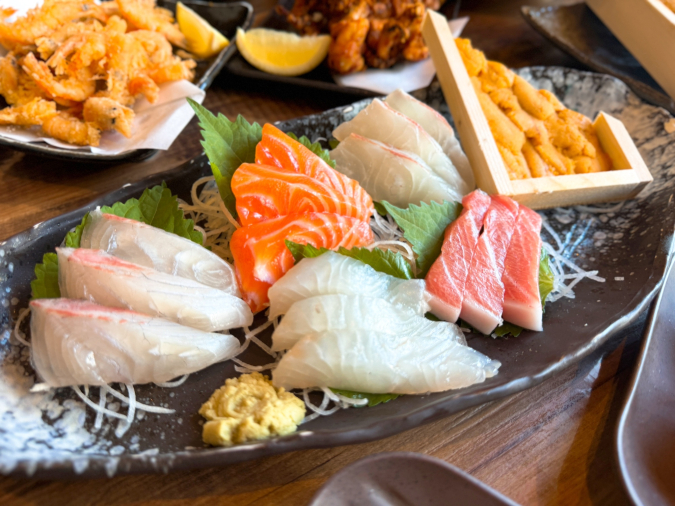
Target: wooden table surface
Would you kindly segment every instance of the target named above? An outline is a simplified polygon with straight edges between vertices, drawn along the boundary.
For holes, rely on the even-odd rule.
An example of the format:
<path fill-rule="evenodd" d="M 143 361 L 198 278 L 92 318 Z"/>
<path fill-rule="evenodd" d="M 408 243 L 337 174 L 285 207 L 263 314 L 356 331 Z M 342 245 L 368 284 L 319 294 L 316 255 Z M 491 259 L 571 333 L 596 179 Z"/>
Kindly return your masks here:
<path fill-rule="evenodd" d="M 365 444 L 290 453 L 226 467 L 162 475 L 134 476 L 74 482 L 55 482 L 0 478 L 0 504 L 75 504 L 196 505 L 209 504 L 254 505 L 272 504 L 305 505 L 326 480 L 349 464 L 375 452 L 414 451 L 437 457 L 457 466 L 520 504 L 589 504 L 618 505 L 629 504 L 615 462 L 614 436 L 618 419 L 638 355 L 645 314 L 641 320 L 580 363 L 540 385 L 507 398 L 470 409 L 431 424 L 382 440 Z M 0 241 L 41 221 L 76 208 L 122 184 L 170 169 L 200 153 L 199 134 L 194 120 L 169 150 L 141 163 L 117 165 L 80 164 L 57 162 L 0 148 Z M 554 5 L 561 1 L 463 0 L 459 14 L 472 17 L 464 33 L 490 57 L 514 67 L 541 65 L 583 66 L 544 40 L 526 24 L 518 12 L 522 4 Z M 280 86 L 239 79 L 222 74 L 207 93 L 205 105 L 232 118 L 241 113 L 251 121 L 270 122 L 313 113 L 355 101 L 353 96 Z M 270 0 L 252 1 L 260 18 L 275 3 Z"/>

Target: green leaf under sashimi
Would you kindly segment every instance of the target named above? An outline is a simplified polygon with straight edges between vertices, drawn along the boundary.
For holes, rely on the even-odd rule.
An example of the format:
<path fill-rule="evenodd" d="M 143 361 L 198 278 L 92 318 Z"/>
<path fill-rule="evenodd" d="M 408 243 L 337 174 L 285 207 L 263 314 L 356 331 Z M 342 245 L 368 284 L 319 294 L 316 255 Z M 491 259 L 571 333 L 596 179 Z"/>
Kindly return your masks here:
<path fill-rule="evenodd" d="M 198 244 L 203 245 L 203 235 L 198 231 L 194 230 L 194 224 L 193 220 L 185 218 L 183 211 L 178 207 L 177 197 L 163 183 L 145 190 L 139 199 L 132 198 L 124 202 L 118 202 L 110 206 L 101 206 L 101 212 L 136 220 L 189 239 Z M 58 262 L 56 253 L 46 253 L 43 257 L 43 262 L 36 265 L 35 272 L 36 278 L 31 282 L 32 298 L 36 299 L 45 298 L 57 298 L 61 296 L 58 284 Z M 88 212 L 73 231 L 68 232 L 64 240 L 64 246 L 74 248 L 80 247 L 82 233 L 90 218 Z"/>
<path fill-rule="evenodd" d="M 333 168 L 337 167 L 336 166 L 336 162 L 330 158 L 328 150 L 324 149 L 318 141 L 313 143 L 305 136 L 301 136 L 299 139 L 293 132 L 288 132 L 287 135 L 293 139 L 301 143 Z"/>
<path fill-rule="evenodd" d="M 400 396 L 402 394 L 371 394 L 331 388 L 333 392 L 339 395 L 353 399 L 368 399 L 367 407 L 371 407 L 376 406 L 376 405 L 388 402 Z"/>
<path fill-rule="evenodd" d="M 413 279 L 412 269 L 410 265 L 403 256 L 392 251 L 376 248 L 372 250 L 365 248 L 356 248 L 348 249 L 341 247 L 336 252 L 342 255 L 357 259 L 370 266 L 377 271 L 402 279 Z M 330 250 L 324 248 L 317 248 L 309 244 L 302 245 L 286 240 L 286 245 L 291 252 L 296 262 L 300 261 L 303 258 L 314 258 Z"/>
<path fill-rule="evenodd" d="M 542 248 L 541 252 L 539 268 L 539 289 L 542 306 L 542 312 L 544 309 L 546 299 L 553 289 L 554 287 L 554 275 L 549 264 L 549 256 L 545 249 Z"/>
<path fill-rule="evenodd" d="M 446 227 L 460 215 L 462 208 L 461 203 L 444 201 L 442 205 L 433 201 L 429 204 L 423 203 L 419 206 L 412 204 L 406 209 L 399 208 L 383 200 L 381 203 L 403 231 L 405 239 L 410 242 L 414 251 L 417 255 L 418 277 L 423 278 L 440 254 Z"/>
<path fill-rule="evenodd" d="M 189 98 L 189 102 L 199 119 L 203 139 L 201 143 L 209 160 L 221 197 L 226 207 L 233 217 L 237 218 L 235 197 L 231 189 L 231 179 L 236 169 L 243 163 L 255 163 L 255 148 L 262 138 L 262 127 L 256 123 L 250 124 L 240 114 L 233 123 L 221 113 L 217 117 L 207 109 Z"/>

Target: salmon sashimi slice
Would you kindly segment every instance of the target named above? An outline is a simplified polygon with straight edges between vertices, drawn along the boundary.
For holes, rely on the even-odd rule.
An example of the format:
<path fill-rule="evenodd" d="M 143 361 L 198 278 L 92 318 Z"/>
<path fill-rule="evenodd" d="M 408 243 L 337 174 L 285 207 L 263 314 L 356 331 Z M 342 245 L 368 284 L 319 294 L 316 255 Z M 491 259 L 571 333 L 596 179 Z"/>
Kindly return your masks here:
<path fill-rule="evenodd" d="M 341 191 L 345 196 L 357 200 L 363 190 L 358 182 L 336 171 L 312 151 L 277 128 L 270 124 L 264 124 L 262 139 L 256 147 L 256 164 L 273 166 L 306 175 L 324 184 Z"/>
<path fill-rule="evenodd" d="M 503 308 L 503 318 L 507 321 L 525 328 L 537 331 L 543 330 L 542 323 L 542 307 L 539 289 L 539 266 L 542 243 L 540 236 L 542 221 L 540 215 L 527 207 L 520 205 L 518 214 L 515 229 L 505 261 L 505 268 L 502 278 L 505 290 Z"/>
<path fill-rule="evenodd" d="M 431 267 L 425 279 L 428 292 L 432 297 L 429 303 L 431 307 L 431 312 L 445 321 L 456 322 L 460 315 L 465 285 L 485 216 L 491 203 L 490 196 L 480 190 L 476 190 L 462 198 L 463 211 L 460 216 L 446 228 L 441 254 Z"/>
<path fill-rule="evenodd" d="M 238 229 L 233 235 L 230 245 L 240 286 L 244 299 L 255 313 L 263 309 L 268 305 L 268 289 L 294 265 L 294 258 L 286 246 L 285 240 L 334 250 L 343 247 L 349 249 L 370 244 L 373 240 L 373 234 L 368 222 L 349 217 L 327 213 L 307 213 L 303 214 L 291 214 Z"/>
<path fill-rule="evenodd" d="M 355 218 L 367 222 L 372 214 L 372 199 L 360 186 L 354 190 L 355 199 L 342 193 L 341 188 L 312 178 L 306 175 L 271 166 L 244 163 L 236 170 L 231 181 L 231 187 L 236 199 L 236 209 L 242 223 L 245 226 L 292 213 L 319 212 L 331 213 Z"/>
<path fill-rule="evenodd" d="M 502 280 L 508 248 L 513 234 L 519 207 L 517 203 L 508 197 L 500 196 L 492 196 L 490 206 L 485 216 L 483 233 L 479 237 L 465 286 L 461 312 L 460 317 L 465 321 L 484 334 L 489 335 L 502 321 L 501 317 L 503 309 L 504 293 L 504 287 Z"/>

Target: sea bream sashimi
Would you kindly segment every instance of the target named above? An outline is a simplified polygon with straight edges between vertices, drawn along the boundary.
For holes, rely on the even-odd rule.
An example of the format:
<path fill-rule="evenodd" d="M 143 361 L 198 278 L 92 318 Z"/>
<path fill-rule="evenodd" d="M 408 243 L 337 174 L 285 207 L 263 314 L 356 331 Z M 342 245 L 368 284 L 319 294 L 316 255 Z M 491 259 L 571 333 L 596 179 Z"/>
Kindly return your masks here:
<path fill-rule="evenodd" d="M 447 121 L 440 113 L 402 90 L 398 89 L 388 95 L 385 99 L 385 103 L 417 123 L 438 142 L 445 153 L 450 158 L 462 177 L 471 188 L 475 187 L 475 178 L 467 157 L 461 147 L 453 129 Z"/>
<path fill-rule="evenodd" d="M 38 299 L 31 302 L 31 359 L 38 376 L 51 387 L 82 385 L 104 385 L 118 382 L 127 384 L 162 383 L 182 375 L 192 373 L 236 355 L 240 348 L 239 341 L 231 335 L 205 332 L 166 320 L 126 310 L 104 307 L 85 301 L 65 299 Z"/>
<path fill-rule="evenodd" d="M 543 330 L 542 323 L 542 306 L 539 288 L 539 268 L 542 243 L 540 236 L 542 221 L 538 213 L 520 204 L 514 233 L 511 240 L 505 262 L 505 267 L 502 279 L 504 286 L 503 318 L 507 321 L 525 328 L 537 331 Z"/>
<path fill-rule="evenodd" d="M 244 163 L 234 172 L 231 182 L 231 187 L 236 199 L 236 209 L 242 225 L 245 226 L 293 213 L 323 212 L 344 215 L 364 221 L 369 220 L 373 209 L 372 199 L 360 186 L 353 188 L 354 197 L 345 195 L 340 187 L 336 187 L 330 182 L 322 182 L 304 174 L 272 166 Z"/>
<path fill-rule="evenodd" d="M 456 325 L 446 322 L 437 322 L 424 318 L 408 308 L 394 305 L 384 299 L 340 294 L 333 294 L 307 298 L 294 303 L 274 331 L 272 338 L 272 351 L 280 351 L 289 349 L 305 335 L 329 331 L 357 329 L 391 333 L 403 333 L 425 335 L 435 335 L 441 338 L 455 341 L 461 344 L 466 344 L 464 334 Z"/>
<path fill-rule="evenodd" d="M 156 316 L 207 332 L 224 330 L 251 325 L 253 318 L 250 309 L 243 300 L 223 291 L 204 285 L 193 280 L 164 273 L 119 259 L 101 250 L 64 248 L 57 248 L 59 268 L 59 285 L 61 296 L 65 298 L 86 300 L 103 306 L 127 309 L 152 316 Z"/>
<path fill-rule="evenodd" d="M 284 355 L 273 372 L 272 379 L 274 385 L 288 390 L 297 388 L 326 387 L 369 393 L 422 394 L 466 387 L 484 380 L 497 374 L 500 363 L 469 347 L 447 337 L 444 332 L 424 332 L 413 327 L 403 331 L 391 332 L 358 328 L 325 331 L 304 336 Z"/>
<path fill-rule="evenodd" d="M 318 248 L 337 249 L 341 247 L 350 248 L 365 246 L 373 242 L 373 233 L 368 222 L 335 214 L 325 213 L 308 213 L 304 214 L 291 214 L 237 229 L 233 234 L 230 244 L 237 274 L 244 299 L 255 313 L 266 307 L 268 302 L 268 291 L 294 264 L 294 259 L 285 242 L 287 240 L 300 244 L 310 244 Z"/>
<path fill-rule="evenodd" d="M 382 142 L 400 150 L 409 152 L 418 156 L 438 175 L 453 187 L 462 196 L 475 188 L 463 179 L 450 159 L 443 151 L 440 145 L 417 123 L 393 109 L 379 99 L 375 99 L 351 120 L 340 125 L 333 131 L 333 136 L 341 142 L 353 133 Z"/>
<path fill-rule="evenodd" d="M 287 313 L 294 303 L 315 296 L 335 294 L 381 298 L 394 305 L 412 310 L 416 314 L 422 316 L 428 311 L 428 295 L 425 290 L 425 281 L 418 279 L 405 280 L 379 272 L 361 261 L 333 252 L 327 252 L 315 258 L 305 258 L 287 272 L 285 276 L 275 283 L 269 291 L 270 309 L 269 317 L 273 318 Z"/>
<path fill-rule="evenodd" d="M 89 213 L 82 233 L 80 247 L 91 249 L 101 249 L 118 258 L 162 272 L 190 279 L 238 297 L 239 293 L 233 268 L 230 264 L 202 246 L 190 240 L 144 223 L 95 210 Z"/>
<path fill-rule="evenodd" d="M 502 322 L 504 295 L 504 285 L 502 280 L 508 248 L 513 234 L 519 207 L 517 203 L 508 197 L 496 195 L 491 197 L 491 203 L 485 215 L 483 226 L 484 230 L 478 240 L 469 271 L 465 287 L 460 318 L 468 323 L 481 332 L 488 335 Z"/>
<path fill-rule="evenodd" d="M 386 201 L 399 207 L 406 208 L 411 204 L 450 201 L 459 201 L 462 197 L 454 188 L 439 176 L 420 158 L 413 154 L 396 149 L 386 144 L 352 133 L 337 146 L 329 155 L 335 160 L 337 170 L 350 177 L 359 181 L 372 198 L 378 201 Z"/>
<path fill-rule="evenodd" d="M 426 276 L 427 290 L 432 297 L 429 303 L 433 314 L 446 321 L 456 322 L 459 317 L 462 306 L 465 285 L 485 216 L 491 202 L 490 196 L 480 190 L 476 190 L 462 198 L 463 209 L 459 217 L 446 228 L 441 254 L 433 264 Z"/>
<path fill-rule="evenodd" d="M 358 182 L 336 171 L 312 151 L 277 128 L 270 124 L 265 124 L 262 129 L 263 135 L 261 140 L 256 147 L 255 164 L 274 166 L 278 168 L 303 174 L 341 192 L 347 197 L 361 203 L 363 197 L 361 188 Z"/>

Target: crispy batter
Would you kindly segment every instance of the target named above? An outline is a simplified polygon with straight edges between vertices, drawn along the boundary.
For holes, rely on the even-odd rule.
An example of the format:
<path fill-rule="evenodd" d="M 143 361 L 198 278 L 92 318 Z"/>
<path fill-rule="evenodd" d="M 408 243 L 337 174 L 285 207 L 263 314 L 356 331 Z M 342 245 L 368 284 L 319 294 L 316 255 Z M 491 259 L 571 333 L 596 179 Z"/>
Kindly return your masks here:
<path fill-rule="evenodd" d="M 8 21 L 14 10 L 0 7 L 0 44 L 11 51 L 4 57 L 0 57 L 0 93 L 10 106 L 0 111 L 0 124 L 27 126 L 40 125 L 45 133 L 57 139 L 79 145 L 98 145 L 102 130 L 116 130 L 127 137 L 131 136 L 134 114 L 130 107 L 141 94 L 150 102 L 157 101 L 160 83 L 194 77 L 195 61 L 174 55 L 172 43 L 183 47 L 185 40 L 169 11 L 156 7 L 155 0 L 112 0 L 97 5 L 93 0 L 45 0 L 41 7 L 30 10 L 27 15 L 12 22 Z"/>
<path fill-rule="evenodd" d="M 428 57 L 428 51 L 421 34 L 422 23 L 427 8 L 438 9 L 440 5 L 440 0 L 296 0 L 291 11 L 277 6 L 278 12 L 286 16 L 289 23 L 304 35 L 312 35 L 323 33 L 330 33 L 333 39 L 329 51 L 328 65 L 334 71 L 344 74 L 362 70 L 366 67 L 387 68 L 402 60 L 416 61 Z"/>
<path fill-rule="evenodd" d="M 508 172 L 511 179 L 576 174 L 604 171 L 612 168 L 611 160 L 602 149 L 590 119 L 579 113 L 568 109 L 549 91 L 536 89 L 526 81 L 498 62 L 488 61 L 482 52 L 473 48 L 468 39 L 456 39 L 456 43 Z"/>

